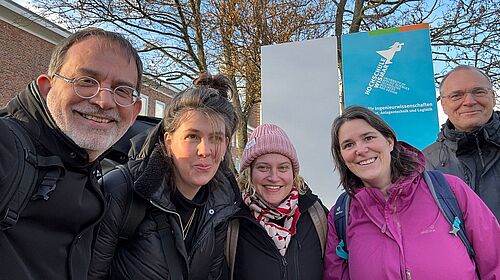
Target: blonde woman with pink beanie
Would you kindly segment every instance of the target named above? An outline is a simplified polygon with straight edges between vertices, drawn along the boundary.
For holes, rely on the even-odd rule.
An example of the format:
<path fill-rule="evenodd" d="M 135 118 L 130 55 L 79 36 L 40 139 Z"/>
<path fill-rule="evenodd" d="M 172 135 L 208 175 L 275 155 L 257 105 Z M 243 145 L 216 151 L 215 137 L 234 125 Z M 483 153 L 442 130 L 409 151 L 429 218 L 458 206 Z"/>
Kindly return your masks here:
<path fill-rule="evenodd" d="M 295 148 L 286 134 L 281 128 L 273 124 L 263 124 L 253 131 L 244 150 L 240 165 L 240 176 L 238 180 L 243 199 L 242 208 L 231 220 L 226 252 L 229 270 L 229 279 L 245 280 L 250 279 L 266 280 L 293 279 L 322 279 L 322 266 L 324 239 L 326 220 L 327 209 L 323 206 L 317 196 L 313 194 L 299 174 L 299 163 Z"/>

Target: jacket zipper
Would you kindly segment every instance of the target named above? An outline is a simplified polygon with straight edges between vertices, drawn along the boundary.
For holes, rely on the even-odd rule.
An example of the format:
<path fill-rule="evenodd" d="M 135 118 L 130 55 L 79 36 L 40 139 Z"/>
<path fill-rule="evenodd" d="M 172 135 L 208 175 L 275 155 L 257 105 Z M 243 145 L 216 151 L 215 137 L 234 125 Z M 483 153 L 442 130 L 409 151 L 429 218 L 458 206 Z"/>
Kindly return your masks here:
<path fill-rule="evenodd" d="M 300 277 L 299 259 L 299 252 L 301 248 L 300 242 L 297 241 L 299 240 L 295 240 L 297 245 L 296 244 L 296 249 L 294 252 L 294 260 L 295 270 L 293 271 L 294 275 L 294 279 L 299 279 Z M 291 239 L 290 244 L 292 241 Z"/>
<path fill-rule="evenodd" d="M 184 229 L 182 223 L 181 218 L 179 214 L 173 211 L 167 209 L 161 206 L 154 202 L 155 201 L 150 200 L 150 203 L 154 206 L 163 211 L 167 213 L 173 214 L 178 218 L 180 226 L 182 231 L 184 231 Z M 206 234 L 208 234 L 208 232 L 206 231 L 204 231 L 204 235 L 200 236 L 195 240 L 196 242 L 192 247 L 190 251 L 195 251 L 196 248 L 198 248 L 201 242 Z M 191 256 L 190 252 L 185 251 L 189 262 L 191 261 Z"/>
<path fill-rule="evenodd" d="M 287 279 L 286 274 L 287 270 L 287 266 L 288 264 L 285 257 L 283 256 L 282 255 L 281 260 L 283 269 L 282 271 L 282 275 L 281 279 Z M 279 252 L 277 253 L 281 255 Z"/>
<path fill-rule="evenodd" d="M 481 161 L 482 168 L 480 173 L 477 172 L 477 167 L 476 170 L 476 175 L 474 179 L 475 179 L 473 183 L 475 187 L 474 188 L 476 193 L 479 194 L 480 192 L 480 186 L 479 186 L 483 173 L 485 169 L 485 165 L 486 165 L 484 161 L 483 154 L 482 150 L 479 144 L 479 140 L 476 133 L 474 136 L 475 141 L 477 150 L 478 150 L 478 154 Z"/>
<path fill-rule="evenodd" d="M 182 233 L 183 231 L 184 233 L 184 229 L 183 227 L 181 218 L 179 214 L 173 211 L 167 209 L 161 206 L 154 202 L 155 201 L 150 200 L 150 203 L 157 208 L 167 213 L 173 214 L 178 218 Z"/>
<path fill-rule="evenodd" d="M 481 161 L 481 162 L 482 167 L 484 170 L 485 164 L 482 151 L 479 144 L 479 140 L 476 133 L 475 135 L 474 133 L 474 137 L 476 144 L 476 145 L 478 152 L 479 157 Z"/>
<path fill-rule="evenodd" d="M 73 240 L 69 249 L 67 266 L 70 279 L 74 279 L 73 274 L 74 273 L 72 264 L 73 254 L 75 248 L 84 234 L 95 234 L 87 232 L 92 228 L 93 232 L 98 227 L 100 222 L 103 220 L 108 208 L 109 201 L 106 197 L 104 193 L 98 186 L 97 181 L 93 181 L 89 176 L 88 178 L 91 185 L 91 191 L 97 194 L 97 196 L 101 203 L 104 209 L 98 218 L 98 219 L 78 233 Z M 94 169 L 91 176 L 96 176 L 97 169 Z"/>
<path fill-rule="evenodd" d="M 393 202 L 394 204 L 392 208 L 393 208 L 392 218 L 395 220 L 397 227 L 398 236 L 400 236 L 401 242 L 401 251 L 403 260 L 402 261 L 402 266 L 406 267 L 406 263 L 405 250 L 403 247 L 401 229 L 401 225 L 398 217 L 397 208 L 398 198 L 401 194 L 403 189 L 399 189 L 397 193 L 395 195 Z M 405 278 L 406 280 L 410 280 L 412 279 L 411 274 L 411 272 L 409 268 L 405 268 Z"/>
<path fill-rule="evenodd" d="M 288 263 L 285 257 L 281 255 L 281 254 L 274 243 L 271 238 L 266 238 L 267 242 L 272 245 L 271 246 L 277 255 L 279 260 L 280 260 L 281 266 L 281 279 L 286 280 L 287 278 L 287 269 Z M 256 226 L 267 236 L 269 236 L 268 235 L 266 231 L 254 218 L 250 218 L 246 216 L 242 216 L 240 217 L 249 220 L 252 224 Z"/>
<path fill-rule="evenodd" d="M 397 216 L 397 198 L 401 195 L 402 189 L 401 190 L 400 188 L 395 196 L 394 200 L 393 215 Z M 401 226 L 399 220 L 400 219 L 396 219 L 396 222 L 398 227 L 398 231 L 400 231 Z"/>

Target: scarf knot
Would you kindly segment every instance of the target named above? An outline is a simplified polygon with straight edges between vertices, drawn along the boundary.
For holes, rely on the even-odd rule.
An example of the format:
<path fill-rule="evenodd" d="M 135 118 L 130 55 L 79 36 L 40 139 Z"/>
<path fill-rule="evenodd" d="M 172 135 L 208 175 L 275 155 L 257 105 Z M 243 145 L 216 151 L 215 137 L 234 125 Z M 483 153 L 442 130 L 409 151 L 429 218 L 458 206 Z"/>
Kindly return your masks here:
<path fill-rule="evenodd" d="M 300 213 L 298 204 L 299 192 L 297 188 L 293 187 L 290 193 L 281 204 L 276 207 L 272 207 L 256 194 L 244 193 L 242 195 L 244 203 L 249 207 L 252 215 L 263 228 L 264 228 L 275 244 L 281 255 L 284 256 L 288 247 L 290 241 L 292 237 L 296 232 L 296 226 Z M 275 222 L 275 221 L 284 219 L 283 227 Z"/>

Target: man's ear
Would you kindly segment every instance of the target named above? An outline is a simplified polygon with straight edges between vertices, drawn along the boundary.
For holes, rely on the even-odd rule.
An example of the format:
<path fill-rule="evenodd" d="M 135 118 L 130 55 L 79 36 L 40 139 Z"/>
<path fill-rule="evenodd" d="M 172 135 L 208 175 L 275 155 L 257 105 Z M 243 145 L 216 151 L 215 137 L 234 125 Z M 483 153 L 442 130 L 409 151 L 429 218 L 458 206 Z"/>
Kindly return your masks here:
<path fill-rule="evenodd" d="M 448 115 L 448 107 L 446 106 L 447 104 L 446 105 L 447 100 L 445 100 L 442 98 L 441 97 L 440 103 L 444 113 L 447 115 Z"/>
<path fill-rule="evenodd" d="M 143 100 L 139 99 L 132 105 L 133 115 L 133 119 L 132 117 L 130 125 L 131 127 L 134 123 L 137 117 L 141 110 L 142 106 L 142 101 Z M 147 107 L 147 104 L 146 105 Z"/>
<path fill-rule="evenodd" d="M 47 97 L 47 96 L 51 88 L 51 80 L 49 76 L 45 74 L 43 74 L 39 76 L 38 77 L 36 80 L 37 85 L 42 96 L 46 101 Z"/>

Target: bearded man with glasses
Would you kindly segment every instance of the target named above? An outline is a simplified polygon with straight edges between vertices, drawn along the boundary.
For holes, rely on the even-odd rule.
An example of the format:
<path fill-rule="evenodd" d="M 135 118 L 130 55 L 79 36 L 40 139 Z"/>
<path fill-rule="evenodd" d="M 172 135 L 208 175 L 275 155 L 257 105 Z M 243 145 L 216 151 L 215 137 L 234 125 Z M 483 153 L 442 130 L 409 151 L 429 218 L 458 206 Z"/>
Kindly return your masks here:
<path fill-rule="evenodd" d="M 1 110 L 0 137 L 0 234 L 0 279 L 86 279 L 97 225 L 104 215 L 106 202 L 103 193 L 97 182 L 99 163 L 105 153 L 132 125 L 141 109 L 140 93 L 142 74 L 142 63 L 137 52 L 128 40 L 119 34 L 96 28 L 87 28 L 74 33 L 54 48 L 47 74 L 41 75 Z M 36 185 L 32 193 L 27 194 L 14 192 L 16 196 L 30 198 L 22 211 L 16 212 L 3 203 L 3 197 L 8 196 L 16 174 L 13 169 L 26 159 L 19 157 L 16 151 L 18 147 L 6 119 L 20 127 L 16 131 L 32 141 L 36 150 L 30 151 L 38 159 L 47 158 L 58 167 L 58 175 L 49 179 L 46 175 L 50 172 L 42 168 L 37 169 L 40 186 Z"/>
<path fill-rule="evenodd" d="M 449 118 L 442 127 L 436 142 L 427 147 L 423 151 L 427 160 L 426 168 L 430 170 L 436 169 L 459 177 L 467 183 L 485 202 L 499 220 L 500 214 L 500 112 L 493 110 L 496 103 L 496 95 L 492 87 L 491 79 L 479 69 L 471 66 L 462 65 L 455 68 L 443 77 L 439 88 L 442 108 Z"/>

